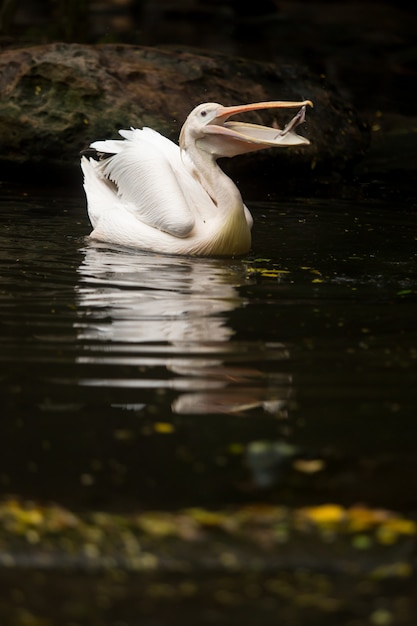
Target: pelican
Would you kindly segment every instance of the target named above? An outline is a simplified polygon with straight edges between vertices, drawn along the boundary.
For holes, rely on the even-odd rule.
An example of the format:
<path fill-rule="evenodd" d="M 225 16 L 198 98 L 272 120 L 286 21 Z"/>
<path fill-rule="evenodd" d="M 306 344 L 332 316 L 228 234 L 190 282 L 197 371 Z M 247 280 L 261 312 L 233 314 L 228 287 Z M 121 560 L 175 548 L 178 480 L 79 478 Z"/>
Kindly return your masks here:
<path fill-rule="evenodd" d="M 232 256 L 247 253 L 251 245 L 252 216 L 243 202 L 238 188 L 216 163 L 219 157 L 230 157 L 266 148 L 310 144 L 307 139 L 295 133 L 294 129 L 305 120 L 305 106 L 313 104 L 308 100 L 300 102 L 271 101 L 233 106 L 223 106 L 217 103 L 204 103 L 194 108 L 187 118 L 180 132 L 179 146 L 150 128 L 123 130 L 118 131 L 123 139 L 96 141 L 89 145 L 95 156 L 83 156 L 81 161 L 89 218 L 93 228 L 90 237 L 97 240 L 165 254 L 212 256 Z M 279 108 L 300 108 L 298 112 L 283 129 L 227 120 L 232 116 L 250 111 Z"/>

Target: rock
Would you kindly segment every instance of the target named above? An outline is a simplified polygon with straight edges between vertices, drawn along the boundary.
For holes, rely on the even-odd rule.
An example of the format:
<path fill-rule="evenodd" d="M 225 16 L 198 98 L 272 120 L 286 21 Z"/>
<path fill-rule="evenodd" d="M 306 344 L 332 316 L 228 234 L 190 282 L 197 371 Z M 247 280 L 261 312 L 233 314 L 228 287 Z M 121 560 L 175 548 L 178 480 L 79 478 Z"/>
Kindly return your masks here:
<path fill-rule="evenodd" d="M 176 141 L 182 124 L 192 108 L 201 102 L 216 101 L 226 105 L 266 100 L 294 100 L 311 99 L 316 107 L 308 111 L 306 123 L 300 132 L 311 139 L 311 146 L 282 150 L 269 150 L 265 159 L 265 152 L 239 159 L 244 164 L 267 164 L 276 172 L 277 165 L 300 172 L 320 171 L 326 174 L 343 171 L 358 159 L 367 147 L 368 133 L 352 107 L 320 78 L 303 68 L 180 49 L 160 49 L 118 44 L 88 45 L 55 43 L 17 49 L 8 49 L 0 53 L 0 131 L 1 143 L 0 162 L 4 173 L 10 167 L 25 164 L 50 177 L 52 170 L 78 167 L 79 152 L 95 139 L 115 137 L 119 128 L 151 126 Z M 276 118 L 280 124 L 287 122 L 293 111 L 286 111 L 283 117 L 275 111 L 253 114 L 253 121 L 269 124 Z"/>

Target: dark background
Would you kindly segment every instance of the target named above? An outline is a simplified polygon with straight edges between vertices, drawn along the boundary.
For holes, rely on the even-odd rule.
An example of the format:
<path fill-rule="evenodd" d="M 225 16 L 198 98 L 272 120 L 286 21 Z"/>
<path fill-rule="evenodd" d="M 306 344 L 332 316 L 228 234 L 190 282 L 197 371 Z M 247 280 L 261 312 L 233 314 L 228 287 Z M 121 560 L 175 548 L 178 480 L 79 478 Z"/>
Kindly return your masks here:
<path fill-rule="evenodd" d="M 417 15 L 415 2 L 404 0 L 394 2 L 372 1 L 364 2 L 355 0 L 332 2 L 261 0 L 253 2 L 206 0 L 74 0 L 4 0 L 0 10 L 0 48 L 24 46 L 59 41 L 90 43 L 118 42 L 148 46 L 192 47 L 259 60 L 273 61 L 279 64 L 300 64 L 322 76 L 355 106 L 374 133 L 379 154 L 383 153 L 387 168 L 393 152 L 397 152 L 394 167 L 401 169 L 415 169 L 417 148 L 414 92 L 417 74 Z M 390 134 L 389 141 L 379 142 L 381 131 Z"/>

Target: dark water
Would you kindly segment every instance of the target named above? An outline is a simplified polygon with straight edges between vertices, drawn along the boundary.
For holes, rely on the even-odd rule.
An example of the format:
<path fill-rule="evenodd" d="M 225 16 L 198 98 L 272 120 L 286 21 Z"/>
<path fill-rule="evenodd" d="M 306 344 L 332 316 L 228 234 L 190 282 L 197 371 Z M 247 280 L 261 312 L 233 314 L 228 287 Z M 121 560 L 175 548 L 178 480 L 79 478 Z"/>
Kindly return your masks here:
<path fill-rule="evenodd" d="M 127 510 L 147 507 L 170 508 L 193 505 L 217 506 L 257 500 L 296 505 L 314 502 L 365 503 L 407 511 L 415 509 L 417 411 L 417 216 L 415 203 L 391 198 L 354 201 L 303 199 L 286 202 L 249 203 L 255 219 L 253 252 L 245 258 L 228 260 L 167 257 L 98 244 L 85 238 L 89 230 L 83 199 L 6 193 L 1 198 L 0 291 L 2 428 L 0 442 L 1 492 L 52 500 L 77 508 L 96 507 Z"/>

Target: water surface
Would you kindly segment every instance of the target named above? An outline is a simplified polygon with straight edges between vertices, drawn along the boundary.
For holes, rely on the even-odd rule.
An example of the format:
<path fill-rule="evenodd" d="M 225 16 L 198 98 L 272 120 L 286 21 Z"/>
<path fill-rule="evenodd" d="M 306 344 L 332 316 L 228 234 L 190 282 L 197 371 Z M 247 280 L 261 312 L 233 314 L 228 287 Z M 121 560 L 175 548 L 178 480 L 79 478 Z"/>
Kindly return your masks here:
<path fill-rule="evenodd" d="M 253 251 L 242 259 L 199 259 L 165 256 L 99 244 L 88 239 L 89 226 L 82 199 L 14 193 L 5 193 L 1 200 L 0 286 L 2 429 L 0 444 L 2 492 L 58 501 L 76 508 L 173 508 L 186 505 L 218 506 L 257 500 L 297 505 L 313 502 L 365 503 L 403 510 L 415 508 L 415 497 L 408 487 L 417 469 L 415 449 L 417 394 L 417 350 L 416 205 L 393 199 L 344 200 L 303 199 L 249 203 L 255 219 Z"/>

